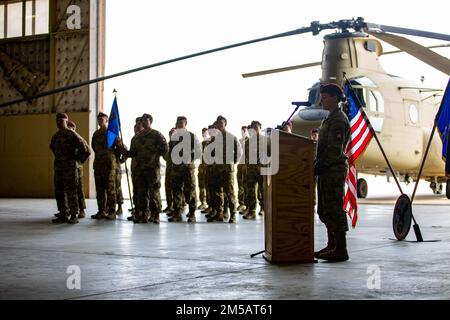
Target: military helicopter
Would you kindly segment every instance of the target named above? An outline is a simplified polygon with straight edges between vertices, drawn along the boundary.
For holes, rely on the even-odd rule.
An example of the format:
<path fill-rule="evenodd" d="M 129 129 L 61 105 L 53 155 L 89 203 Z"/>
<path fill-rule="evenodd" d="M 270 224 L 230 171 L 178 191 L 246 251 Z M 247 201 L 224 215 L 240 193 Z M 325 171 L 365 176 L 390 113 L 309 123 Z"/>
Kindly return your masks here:
<path fill-rule="evenodd" d="M 388 74 L 381 66 L 378 59 L 384 52 L 380 40 L 384 41 L 415 57 L 450 76 L 450 60 L 419 44 L 393 33 L 450 41 L 450 35 L 369 23 L 360 17 L 356 19 L 342 20 L 325 24 L 314 21 L 309 26 L 273 35 L 207 50 L 88 80 L 43 92 L 33 92 L 24 98 L 0 103 L 0 108 L 73 89 L 140 71 L 220 51 L 278 38 L 308 33 L 315 35 L 326 29 L 336 29 L 340 31 L 325 36 L 322 61 L 296 66 L 247 74 L 243 77 L 248 77 L 321 65 L 322 75 L 320 82 L 314 84 L 309 91 L 309 101 L 312 105 L 299 111 L 294 123 L 294 132 L 306 136 L 310 136 L 310 130 L 319 126 L 320 121 L 326 116 L 326 112 L 319 105 L 319 86 L 321 82 L 333 82 L 342 84 L 344 71 L 357 90 L 372 124 L 376 131 L 397 174 L 407 183 L 417 178 L 420 164 L 438 106 L 442 89 L 426 88 L 421 84 Z M 422 176 L 428 181 L 433 192 L 437 194 L 442 193 L 442 183 L 446 182 L 446 195 L 450 200 L 450 183 L 444 176 L 444 163 L 441 157 L 442 144 L 439 138 L 435 135 Z M 388 174 L 384 160 L 372 140 L 365 153 L 357 165 L 359 172 L 374 174 Z M 367 182 L 363 179 L 358 179 L 358 195 L 364 198 L 367 194 Z M 450 46 L 447 44 L 436 47 Z"/>
<path fill-rule="evenodd" d="M 401 49 L 387 54 L 405 51 L 450 76 L 450 61 L 429 49 L 440 47 L 450 47 L 449 43 L 426 48 L 403 37 L 385 33 L 385 31 L 397 32 L 437 39 L 450 40 L 450 36 L 429 33 L 423 31 L 376 25 L 365 23 L 361 17 L 355 20 L 343 20 L 325 25 L 317 25 L 320 30 L 327 28 L 335 28 L 340 31 L 325 36 L 322 61 L 243 74 L 245 78 L 301 69 L 321 65 L 322 75 L 320 81 L 313 84 L 309 90 L 308 101 L 311 106 L 304 106 L 293 119 L 293 133 L 309 137 L 312 129 L 320 127 L 320 123 L 328 114 L 321 107 L 319 93 L 320 83 L 329 82 L 343 84 L 343 73 L 349 79 L 361 102 L 397 175 L 406 183 L 416 180 L 424 152 L 432 130 L 434 118 L 439 107 L 442 90 L 437 88 L 427 88 L 421 83 L 404 79 L 387 73 L 380 64 L 379 57 L 384 53 L 380 39 Z M 442 194 L 444 181 L 446 183 L 446 196 L 450 200 L 450 183 L 444 173 L 445 164 L 442 158 L 442 142 L 438 135 L 434 135 L 428 157 L 421 176 L 430 183 L 430 187 L 435 194 Z M 376 143 L 372 139 L 363 156 L 357 161 L 357 172 L 378 175 L 392 175 Z M 356 181 L 358 197 L 365 198 L 368 192 L 366 179 L 360 178 Z M 355 32 L 349 32 L 350 27 Z"/>

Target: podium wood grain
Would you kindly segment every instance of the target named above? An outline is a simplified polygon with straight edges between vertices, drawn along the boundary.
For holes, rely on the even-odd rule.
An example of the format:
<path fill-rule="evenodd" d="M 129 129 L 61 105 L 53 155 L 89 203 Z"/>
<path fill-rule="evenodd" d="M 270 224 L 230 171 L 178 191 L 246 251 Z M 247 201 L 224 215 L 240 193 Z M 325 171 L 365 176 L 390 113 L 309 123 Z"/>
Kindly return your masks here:
<path fill-rule="evenodd" d="M 299 262 L 303 263 L 314 262 L 314 203 L 315 181 L 313 173 L 313 164 L 315 152 L 315 142 L 311 139 L 279 131 L 279 170 L 277 174 L 272 176 L 265 176 L 264 181 L 265 203 L 265 250 L 264 257 L 270 262 Z"/>

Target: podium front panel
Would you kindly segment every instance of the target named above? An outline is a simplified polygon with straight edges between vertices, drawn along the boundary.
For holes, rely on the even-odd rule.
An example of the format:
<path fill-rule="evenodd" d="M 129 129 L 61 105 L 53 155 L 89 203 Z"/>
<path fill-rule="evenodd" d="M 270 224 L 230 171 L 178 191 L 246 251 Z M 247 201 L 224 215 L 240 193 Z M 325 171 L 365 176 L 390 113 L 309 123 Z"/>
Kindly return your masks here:
<path fill-rule="evenodd" d="M 271 262 L 314 262 L 314 204 L 315 182 L 313 171 L 313 164 L 315 152 L 315 141 L 295 135 L 280 132 L 279 141 L 279 170 L 276 175 L 264 177 L 265 207 L 265 258 Z"/>

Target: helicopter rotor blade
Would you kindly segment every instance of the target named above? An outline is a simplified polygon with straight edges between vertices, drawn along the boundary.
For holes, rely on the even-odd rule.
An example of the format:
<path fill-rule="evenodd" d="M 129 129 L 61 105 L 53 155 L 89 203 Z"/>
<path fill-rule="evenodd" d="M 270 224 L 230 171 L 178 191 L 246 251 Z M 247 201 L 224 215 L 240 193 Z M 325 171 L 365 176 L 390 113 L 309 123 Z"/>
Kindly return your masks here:
<path fill-rule="evenodd" d="M 271 69 L 254 72 L 241 74 L 243 78 L 246 78 L 253 77 L 271 74 L 277 73 L 294 70 L 312 67 L 321 65 L 321 62 L 313 62 L 311 63 L 297 65 L 286 67 Z"/>
<path fill-rule="evenodd" d="M 389 32 L 390 33 L 404 34 L 407 35 L 422 37 L 441 40 L 450 41 L 450 35 L 446 34 L 431 32 L 421 30 L 405 28 L 397 27 L 393 26 L 381 25 L 367 22 L 366 24 L 369 33 L 375 31 L 379 30 L 385 33 Z"/>
<path fill-rule="evenodd" d="M 93 79 L 87 80 L 39 93 L 31 97 L 22 98 L 5 102 L 0 104 L 0 108 L 6 107 L 12 105 L 25 102 L 30 102 L 35 99 L 55 94 L 99 82 L 144 70 L 192 58 L 238 47 L 269 40 L 279 38 L 311 32 L 315 35 L 322 29 L 330 27 L 318 24 L 318 22 L 312 22 L 310 26 L 297 29 L 273 35 L 237 43 L 212 49 L 199 52 L 163 61 L 140 67 L 105 76 L 100 77 Z"/>
<path fill-rule="evenodd" d="M 242 74 L 242 78 L 247 78 L 265 75 L 284 72 L 289 71 L 312 67 L 321 65 L 321 62 L 311 62 L 313 63 L 308 63 L 299 65 L 295 65 L 286 67 L 270 69 L 247 73 Z M 450 47 L 450 43 L 446 43 L 446 44 L 435 45 L 431 46 L 427 46 L 426 48 L 430 49 L 439 48 Z M 391 51 L 383 52 L 383 55 L 387 55 L 405 52 L 402 50 L 394 50 L 396 51 Z"/>
<path fill-rule="evenodd" d="M 368 33 L 377 38 L 396 47 L 405 52 L 413 56 L 447 75 L 450 75 L 450 60 L 447 58 L 415 42 L 405 38 L 404 37 L 382 32 L 375 32 L 369 31 Z"/>
<path fill-rule="evenodd" d="M 426 48 L 430 49 L 441 48 L 450 47 L 450 43 L 446 43 L 446 44 L 435 45 L 431 46 L 427 46 Z M 391 51 L 383 52 L 383 55 L 387 55 L 399 53 L 403 53 L 405 51 L 401 50 L 393 50 L 395 51 Z"/>

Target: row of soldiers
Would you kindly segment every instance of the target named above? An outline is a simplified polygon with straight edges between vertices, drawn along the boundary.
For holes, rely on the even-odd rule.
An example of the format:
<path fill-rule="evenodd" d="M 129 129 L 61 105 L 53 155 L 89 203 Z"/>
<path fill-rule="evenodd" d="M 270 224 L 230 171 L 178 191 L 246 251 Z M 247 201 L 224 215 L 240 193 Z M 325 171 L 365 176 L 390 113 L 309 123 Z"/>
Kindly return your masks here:
<path fill-rule="evenodd" d="M 88 143 L 76 132 L 76 124 L 68 118 L 66 113 L 58 113 L 57 118 L 58 131 L 52 138 L 50 147 L 55 156 L 54 169 L 55 194 L 58 210 L 54 223 L 60 223 L 64 222 L 77 223 L 79 218 L 84 218 L 86 206 L 84 194 L 83 177 L 83 164 L 91 154 Z M 99 129 L 94 134 L 92 138 L 92 146 L 96 155 L 94 163 L 95 180 L 97 192 L 97 201 L 99 212 L 108 213 L 104 217 L 108 219 L 115 219 L 116 214 L 122 214 L 123 197 L 121 186 L 121 171 L 120 164 L 124 161 L 116 151 L 113 158 L 106 146 L 106 137 L 108 116 L 103 113 L 99 113 L 98 118 Z M 110 180 L 114 178 L 114 184 Z"/>
<path fill-rule="evenodd" d="M 185 207 L 188 206 L 187 222 L 196 222 L 195 209 L 201 209 L 203 213 L 207 213 L 206 217 L 208 222 L 225 221 L 236 224 L 236 212 L 240 209 L 246 219 L 256 219 L 256 189 L 259 185 L 260 202 L 262 206 L 262 177 L 257 169 L 258 165 L 238 165 L 240 177 L 239 184 L 241 190 L 239 194 L 240 204 L 238 208 L 234 188 L 235 164 L 239 162 L 241 157 L 249 153 L 245 146 L 245 136 L 239 142 L 236 137 L 226 130 L 227 119 L 220 115 L 213 124 L 202 130 L 203 140 L 201 144 L 194 133 L 187 130 L 187 118 L 182 116 L 177 118 L 175 127 L 169 132 L 169 141 L 166 148 L 162 134 L 151 128 L 152 119 L 150 115 L 145 114 L 136 119 L 135 132 L 129 151 L 123 146 L 124 156 L 133 158 L 132 163 L 132 175 L 135 209 L 129 220 L 139 223 L 152 222 L 158 224 L 161 210 L 159 163 L 150 159 L 150 154 L 145 155 L 142 149 L 152 150 L 152 156 L 158 155 L 164 158 L 166 162 L 165 183 L 167 206 L 163 211 L 167 213 L 169 222 L 182 222 Z M 223 141 L 232 142 L 232 147 L 227 149 L 226 144 L 222 146 L 223 161 L 208 163 L 203 159 L 208 145 L 213 144 L 220 134 Z M 197 199 L 196 192 L 195 161 L 201 158 L 198 172 L 200 207 L 196 207 Z M 142 163 L 155 163 L 152 172 L 142 172 Z M 183 154 L 183 150 L 176 150 L 180 143 L 188 143 L 189 154 Z M 255 120 L 252 125 L 261 136 L 261 124 Z M 175 154 L 184 159 L 182 163 L 174 163 L 173 158 Z M 147 182 L 140 178 L 144 174 L 152 177 L 153 181 Z M 144 136 L 153 131 L 154 138 L 145 141 Z M 248 211 L 244 211 L 248 202 Z M 258 171 L 257 175 L 252 172 Z"/>
<path fill-rule="evenodd" d="M 207 213 L 207 222 L 226 221 L 236 224 L 236 213 L 239 209 L 246 219 L 256 219 L 257 193 L 263 215 L 262 177 L 259 172 L 259 163 L 254 164 L 242 163 L 238 164 L 239 208 L 234 191 L 234 170 L 242 155 L 248 159 L 248 128 L 253 129 L 259 139 L 261 135 L 261 124 L 254 120 L 251 125 L 242 129 L 242 139 L 238 141 L 236 137 L 226 130 L 227 120 L 220 115 L 213 124 L 202 130 L 203 140 L 200 145 L 196 135 L 186 130 L 187 122 L 186 117 L 177 117 L 176 125 L 169 134 L 170 138 L 168 143 L 159 131 L 152 129 L 153 118 L 148 113 L 136 119 L 134 136 L 128 150 L 119 138 L 111 146 L 107 145 L 107 131 L 108 115 L 99 112 L 97 119 L 99 127 L 92 136 L 92 148 L 95 154 L 94 171 L 98 210 L 91 218 L 112 220 L 122 213 L 123 198 L 121 188 L 121 164 L 128 158 L 132 158 L 131 164 L 134 210 L 128 219 L 138 223 L 159 223 L 159 215 L 162 208 L 160 190 L 160 157 L 166 160 L 166 191 L 167 207 L 164 211 L 169 215 L 169 222 L 181 222 L 185 206 L 189 206 L 188 222 L 195 222 L 195 213 L 197 200 L 194 160 L 201 160 L 198 173 L 200 200 L 202 212 Z M 58 209 L 57 218 L 52 221 L 58 223 L 66 222 L 77 223 L 79 218 L 84 218 L 86 206 L 84 201 L 82 165 L 90 155 L 90 150 L 86 141 L 76 133 L 76 127 L 66 114 L 57 114 L 58 131 L 53 137 L 50 147 L 55 155 L 55 192 Z M 232 141 L 231 157 L 226 145 L 223 146 L 223 160 L 218 163 L 205 163 L 203 155 L 206 147 L 214 142 L 219 134 L 224 141 Z M 171 160 L 175 150 L 186 136 L 190 143 L 189 154 L 178 156 L 185 157 L 185 161 L 176 164 Z"/>

